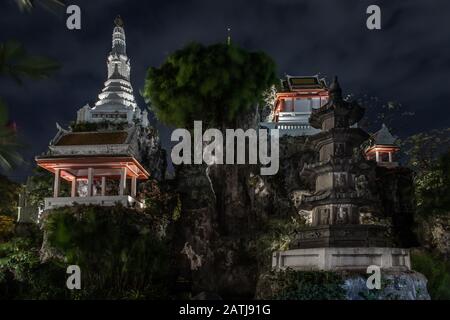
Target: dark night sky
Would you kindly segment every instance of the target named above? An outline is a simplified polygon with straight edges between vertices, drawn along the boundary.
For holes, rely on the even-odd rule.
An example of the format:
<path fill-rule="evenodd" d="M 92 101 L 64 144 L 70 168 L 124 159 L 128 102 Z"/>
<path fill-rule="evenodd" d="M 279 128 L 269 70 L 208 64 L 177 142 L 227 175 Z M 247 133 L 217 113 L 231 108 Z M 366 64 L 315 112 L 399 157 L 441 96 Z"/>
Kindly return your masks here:
<path fill-rule="evenodd" d="M 430 1 L 418 0 L 402 1 L 270 0 L 177 1 L 105 0 L 87 1 L 68 0 L 67 4 L 78 4 L 82 11 L 82 31 L 69 31 L 65 25 L 65 15 L 59 17 L 39 8 L 31 13 L 21 13 L 12 0 L 0 0 L 0 41 L 15 39 L 23 43 L 30 53 L 49 56 L 61 63 L 62 69 L 50 79 L 38 82 L 28 80 L 22 88 L 10 80 L 0 79 L 0 94 L 9 106 L 11 119 L 15 121 L 27 146 L 23 153 L 29 165 L 10 174 L 17 180 L 22 180 L 33 165 L 33 157 L 46 150 L 47 144 L 56 132 L 55 121 L 64 126 L 76 118 L 76 111 L 88 102 L 94 103 L 106 77 L 106 57 L 110 49 L 113 20 L 118 13 L 124 18 L 127 38 L 127 52 L 132 64 L 132 80 L 137 98 L 142 109 L 144 103 L 138 92 L 143 85 L 147 67 L 160 65 L 169 53 L 192 41 L 211 43 L 226 40 L 226 27 L 231 26 L 233 42 L 247 49 L 265 51 L 276 60 L 279 74 L 306 75 L 320 73 L 330 78 L 337 73 L 345 93 L 376 96 L 382 101 L 397 101 L 415 112 L 416 116 L 398 120 L 396 135 L 404 135 L 449 125 L 450 112 L 448 112 L 450 63 L 450 0 Z M 366 7 L 371 4 L 378 4 L 382 10 L 382 31 L 369 31 L 366 27 Z M 163 142 L 167 145 L 169 131 L 159 125 Z"/>

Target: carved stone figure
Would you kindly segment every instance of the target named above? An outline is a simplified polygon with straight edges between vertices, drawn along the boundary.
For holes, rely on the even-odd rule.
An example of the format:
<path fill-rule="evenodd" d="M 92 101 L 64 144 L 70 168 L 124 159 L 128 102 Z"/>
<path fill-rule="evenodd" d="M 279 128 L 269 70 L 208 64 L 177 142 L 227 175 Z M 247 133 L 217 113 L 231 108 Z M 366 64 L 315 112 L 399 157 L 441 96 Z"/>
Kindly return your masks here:
<path fill-rule="evenodd" d="M 360 175 L 355 177 L 355 187 L 357 194 L 358 197 L 366 197 L 370 195 L 370 191 L 368 185 L 368 181 L 365 175 Z"/>

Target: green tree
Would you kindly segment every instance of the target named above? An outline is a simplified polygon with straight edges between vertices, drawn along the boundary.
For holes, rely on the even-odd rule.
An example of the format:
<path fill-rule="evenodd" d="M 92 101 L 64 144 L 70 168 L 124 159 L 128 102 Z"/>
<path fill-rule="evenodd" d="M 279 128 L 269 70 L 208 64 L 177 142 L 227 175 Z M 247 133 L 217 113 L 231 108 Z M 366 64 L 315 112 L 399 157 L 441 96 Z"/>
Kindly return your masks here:
<path fill-rule="evenodd" d="M 202 120 L 206 126 L 230 127 L 235 126 L 237 117 L 244 114 L 256 103 L 261 102 L 263 92 L 277 81 L 274 61 L 263 52 L 249 52 L 233 45 L 217 44 L 206 46 L 196 43 L 192 43 L 170 55 L 159 68 L 152 67 L 148 69 L 143 95 L 147 99 L 159 120 L 169 125 L 180 127 L 191 128 L 194 120 Z"/>

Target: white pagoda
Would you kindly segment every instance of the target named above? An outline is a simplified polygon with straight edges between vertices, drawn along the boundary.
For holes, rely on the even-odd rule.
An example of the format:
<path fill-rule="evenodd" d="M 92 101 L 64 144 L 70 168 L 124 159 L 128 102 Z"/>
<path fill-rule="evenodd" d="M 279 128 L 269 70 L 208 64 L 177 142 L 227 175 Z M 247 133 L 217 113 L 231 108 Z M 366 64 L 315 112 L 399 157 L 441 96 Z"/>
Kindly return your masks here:
<path fill-rule="evenodd" d="M 113 31 L 112 44 L 112 49 L 107 60 L 107 65 L 108 77 L 104 84 L 104 88 L 98 97 L 98 101 L 92 107 L 88 104 L 81 108 L 77 113 L 77 123 L 90 122 L 102 122 L 106 121 L 121 122 L 127 122 L 128 124 L 139 123 L 144 127 L 148 126 L 147 110 L 143 111 L 138 107 L 133 94 L 133 89 L 130 80 L 130 60 L 126 53 L 126 39 L 122 19 L 118 16 L 115 20 L 115 26 Z"/>

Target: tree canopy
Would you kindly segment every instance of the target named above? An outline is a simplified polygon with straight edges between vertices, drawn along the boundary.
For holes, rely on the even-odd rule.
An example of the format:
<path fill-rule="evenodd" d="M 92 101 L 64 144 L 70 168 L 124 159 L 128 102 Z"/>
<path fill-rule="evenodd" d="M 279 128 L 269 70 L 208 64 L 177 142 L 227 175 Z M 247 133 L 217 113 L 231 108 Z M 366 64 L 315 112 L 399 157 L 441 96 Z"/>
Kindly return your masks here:
<path fill-rule="evenodd" d="M 196 43 L 192 43 L 168 56 L 166 60 L 159 68 L 151 67 L 148 71 L 143 94 L 150 104 L 158 119 L 168 125 L 188 128 L 193 127 L 193 120 L 202 120 L 206 126 L 233 126 L 238 116 L 249 110 L 250 106 L 261 101 L 263 92 L 276 82 L 275 63 L 269 56 L 262 52 L 250 52 L 233 45 L 217 44 L 206 46 Z"/>
<path fill-rule="evenodd" d="M 428 132 L 424 132 L 413 135 L 402 141 L 402 149 L 407 159 L 407 165 L 415 171 L 415 189 L 417 208 L 417 212 L 421 217 L 437 216 L 441 215 L 444 216 L 449 214 L 450 208 L 450 128 L 432 130 Z"/>

